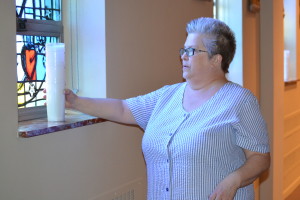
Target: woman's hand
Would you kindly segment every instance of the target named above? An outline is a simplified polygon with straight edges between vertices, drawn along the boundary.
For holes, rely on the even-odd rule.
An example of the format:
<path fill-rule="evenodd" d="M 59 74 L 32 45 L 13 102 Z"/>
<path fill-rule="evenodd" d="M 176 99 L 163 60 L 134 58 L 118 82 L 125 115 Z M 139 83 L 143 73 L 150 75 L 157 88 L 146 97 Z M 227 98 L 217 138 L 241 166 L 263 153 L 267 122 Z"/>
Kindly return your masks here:
<path fill-rule="evenodd" d="M 74 104 L 75 106 L 75 102 L 78 97 L 77 95 L 72 92 L 73 91 L 69 89 L 65 89 L 64 91 L 65 97 L 65 107 L 68 108 L 73 109 L 75 108 Z M 45 100 L 47 97 L 46 93 L 47 93 L 46 89 L 44 89 L 43 92 L 45 93 L 44 98 Z M 46 103 L 45 104 L 46 106 Z"/>
<path fill-rule="evenodd" d="M 228 176 L 219 183 L 213 192 L 209 197 L 209 200 L 233 200 L 237 190 L 239 187 L 239 177 L 234 172 Z"/>
<path fill-rule="evenodd" d="M 227 176 L 224 180 L 219 183 L 211 195 L 210 194 L 209 200 L 231 200 L 233 199 L 238 188 L 247 186 L 248 185 L 252 183 L 261 174 L 270 167 L 270 153 L 261 153 L 252 151 L 245 149 L 243 149 L 244 152 L 246 157 L 246 161 L 243 166 Z"/>
<path fill-rule="evenodd" d="M 75 102 L 78 97 L 77 95 L 72 92 L 73 91 L 69 89 L 65 89 L 64 91 L 65 97 L 65 104 L 66 108 L 75 109 Z"/>

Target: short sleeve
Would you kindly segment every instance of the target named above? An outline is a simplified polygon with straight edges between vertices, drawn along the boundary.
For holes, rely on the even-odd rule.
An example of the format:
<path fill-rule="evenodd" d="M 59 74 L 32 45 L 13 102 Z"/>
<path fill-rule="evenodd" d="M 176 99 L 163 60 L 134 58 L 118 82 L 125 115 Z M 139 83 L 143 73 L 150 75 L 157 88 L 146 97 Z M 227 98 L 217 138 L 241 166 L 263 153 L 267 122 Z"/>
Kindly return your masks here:
<path fill-rule="evenodd" d="M 162 94 L 168 87 L 169 86 L 165 86 L 157 90 L 147 94 L 131 98 L 125 100 L 136 121 L 141 128 L 145 130 L 147 126 L 148 122 L 157 103 Z"/>
<path fill-rule="evenodd" d="M 236 139 L 237 145 L 245 149 L 256 152 L 265 153 L 269 152 L 269 141 L 267 128 L 264 120 L 260 111 L 259 105 L 256 98 L 252 96 L 253 97 L 247 100 L 242 104 L 238 114 L 238 122 L 235 126 L 236 132 Z"/>

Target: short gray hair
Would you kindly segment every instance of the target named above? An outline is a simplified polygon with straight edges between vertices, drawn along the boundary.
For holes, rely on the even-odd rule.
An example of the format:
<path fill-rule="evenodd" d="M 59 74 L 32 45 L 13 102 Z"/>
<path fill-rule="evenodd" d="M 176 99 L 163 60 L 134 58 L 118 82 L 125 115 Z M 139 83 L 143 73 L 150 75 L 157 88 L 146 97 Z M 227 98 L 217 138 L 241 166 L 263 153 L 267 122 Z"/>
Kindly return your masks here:
<path fill-rule="evenodd" d="M 222 69 L 224 73 L 228 73 L 228 69 L 231 62 L 235 54 L 236 48 L 236 43 L 235 36 L 232 30 L 223 22 L 219 20 L 211 18 L 202 17 L 202 18 L 193 19 L 187 24 L 186 29 L 187 33 L 198 33 L 204 35 L 203 44 L 208 52 L 210 59 L 213 55 L 220 54 L 222 57 Z"/>

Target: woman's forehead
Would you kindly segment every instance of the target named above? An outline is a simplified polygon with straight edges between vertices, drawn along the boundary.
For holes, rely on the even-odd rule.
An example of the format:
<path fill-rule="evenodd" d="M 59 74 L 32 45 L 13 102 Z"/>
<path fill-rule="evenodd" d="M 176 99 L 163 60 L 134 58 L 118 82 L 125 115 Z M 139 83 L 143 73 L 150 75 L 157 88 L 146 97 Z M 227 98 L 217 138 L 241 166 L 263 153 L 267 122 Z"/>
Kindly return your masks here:
<path fill-rule="evenodd" d="M 186 39 L 185 44 L 184 43 L 185 48 L 190 47 L 196 48 L 203 47 L 203 40 L 205 37 L 205 35 L 197 33 L 189 33 Z"/>

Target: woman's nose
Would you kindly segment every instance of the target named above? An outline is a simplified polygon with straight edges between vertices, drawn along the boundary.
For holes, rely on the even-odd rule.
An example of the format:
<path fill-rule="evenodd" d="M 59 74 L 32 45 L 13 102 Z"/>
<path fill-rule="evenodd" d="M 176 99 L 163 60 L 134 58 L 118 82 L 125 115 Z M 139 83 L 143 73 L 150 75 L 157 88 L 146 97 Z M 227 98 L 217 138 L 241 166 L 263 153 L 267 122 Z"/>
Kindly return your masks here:
<path fill-rule="evenodd" d="M 185 51 L 181 56 L 182 61 L 183 60 L 187 60 L 188 58 L 187 53 Z"/>

